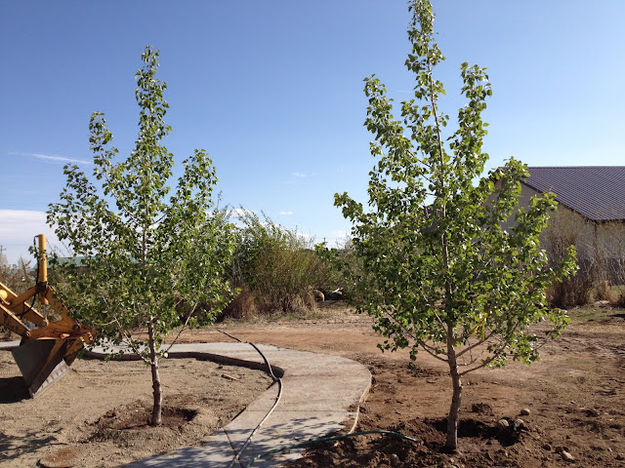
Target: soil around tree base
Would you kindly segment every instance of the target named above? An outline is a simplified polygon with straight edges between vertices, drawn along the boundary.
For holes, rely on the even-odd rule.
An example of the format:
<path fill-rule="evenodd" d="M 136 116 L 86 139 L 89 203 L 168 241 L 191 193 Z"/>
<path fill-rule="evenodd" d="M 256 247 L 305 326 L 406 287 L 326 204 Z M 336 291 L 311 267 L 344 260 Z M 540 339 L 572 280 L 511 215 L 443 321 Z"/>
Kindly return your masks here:
<path fill-rule="evenodd" d="M 22 378 L 9 352 L 0 352 L 0 467 L 10 467 L 39 465 L 54 468 L 61 466 L 100 467 L 119 466 L 148 456 L 171 452 L 179 448 L 198 445 L 217 429 L 230 421 L 272 383 L 271 379 L 261 371 L 240 367 L 220 365 L 209 361 L 190 359 L 162 359 L 160 363 L 164 399 L 163 424 L 154 427 L 149 424 L 151 413 L 151 392 L 150 369 L 141 362 L 123 361 L 76 360 L 67 374 L 36 399 L 29 399 Z"/>

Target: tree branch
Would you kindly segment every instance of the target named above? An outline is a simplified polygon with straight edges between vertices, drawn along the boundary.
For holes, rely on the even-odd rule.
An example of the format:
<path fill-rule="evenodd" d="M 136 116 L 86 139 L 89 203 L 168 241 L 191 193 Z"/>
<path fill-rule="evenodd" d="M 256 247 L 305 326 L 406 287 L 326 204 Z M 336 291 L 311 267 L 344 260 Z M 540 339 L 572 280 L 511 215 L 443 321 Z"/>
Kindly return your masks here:
<path fill-rule="evenodd" d="M 198 303 L 196 302 L 192 309 L 187 316 L 184 323 L 181 327 L 176 336 L 169 346 L 165 351 L 167 354 L 179 338 L 181 334 L 186 328 L 190 319 L 193 315 L 198 307 Z"/>
<path fill-rule="evenodd" d="M 492 362 L 495 358 L 495 356 L 491 356 L 485 360 L 479 365 L 469 369 L 467 369 L 459 373 L 460 378 L 461 377 L 469 373 L 484 367 Z"/>
<path fill-rule="evenodd" d="M 417 343 L 429 354 L 433 357 L 443 362 L 448 363 L 448 360 L 429 350 L 426 344 L 421 340 L 417 340 Z"/>
<path fill-rule="evenodd" d="M 134 353 L 137 354 L 142 361 L 147 364 L 150 364 L 151 362 L 143 356 L 139 349 L 135 346 L 131 336 L 126 331 L 123 327 L 115 316 L 114 320 L 116 324 L 118 329 Z"/>
<path fill-rule="evenodd" d="M 475 348 L 479 346 L 490 339 L 494 334 L 496 330 L 491 330 L 491 332 L 484 338 L 460 351 L 457 355 L 458 358 Z"/>

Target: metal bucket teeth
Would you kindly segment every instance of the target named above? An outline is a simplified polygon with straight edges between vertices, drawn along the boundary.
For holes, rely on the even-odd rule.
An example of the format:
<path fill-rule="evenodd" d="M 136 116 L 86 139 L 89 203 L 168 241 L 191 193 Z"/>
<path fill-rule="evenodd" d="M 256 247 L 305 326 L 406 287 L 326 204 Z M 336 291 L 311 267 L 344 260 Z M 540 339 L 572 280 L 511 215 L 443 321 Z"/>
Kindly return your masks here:
<path fill-rule="evenodd" d="M 29 391 L 31 397 L 35 397 L 42 393 L 46 388 L 65 374 L 69 368 L 63 358 L 64 350 L 65 346 L 57 347 L 56 351 L 53 356 L 49 355 L 53 352 L 57 340 L 53 339 L 42 339 L 27 342 L 12 350 L 13 356 L 23 376 Z"/>

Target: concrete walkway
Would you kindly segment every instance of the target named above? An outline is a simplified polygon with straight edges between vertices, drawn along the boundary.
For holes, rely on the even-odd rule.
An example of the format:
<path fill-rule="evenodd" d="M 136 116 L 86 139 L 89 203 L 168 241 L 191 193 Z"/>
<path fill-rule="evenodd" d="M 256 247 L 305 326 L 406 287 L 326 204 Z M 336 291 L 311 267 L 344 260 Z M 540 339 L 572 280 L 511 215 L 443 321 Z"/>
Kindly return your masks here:
<path fill-rule="evenodd" d="M 184 448 L 172 454 L 141 460 L 126 466 L 135 468 L 142 467 L 245 467 L 255 455 L 278 447 L 324 436 L 342 429 L 350 430 L 356 424 L 358 404 L 367 396 L 371 381 L 371 376 L 367 368 L 357 362 L 338 356 L 257 345 L 270 363 L 277 377 L 282 377 L 282 392 L 280 400 L 274 411 L 255 434 L 241 455 L 240 462 L 231 465 L 232 460 L 250 434 L 275 403 L 278 392 L 278 385 L 274 384 L 225 427 L 206 439 L 200 447 Z M 175 345 L 170 352 L 170 357 L 199 357 L 227 364 L 239 365 L 268 370 L 260 354 L 248 343 L 197 343 Z M 277 466 L 286 461 L 299 458 L 301 450 L 255 461 L 253 467 Z M 90 354 L 104 356 L 103 350 L 97 350 Z"/>

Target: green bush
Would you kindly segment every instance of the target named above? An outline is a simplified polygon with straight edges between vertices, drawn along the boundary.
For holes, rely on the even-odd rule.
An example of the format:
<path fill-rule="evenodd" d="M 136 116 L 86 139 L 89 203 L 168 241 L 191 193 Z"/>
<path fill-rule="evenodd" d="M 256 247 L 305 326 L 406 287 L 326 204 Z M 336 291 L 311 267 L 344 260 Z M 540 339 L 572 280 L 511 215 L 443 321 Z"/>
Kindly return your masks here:
<path fill-rule="evenodd" d="M 0 282 L 1 282 L 15 293 L 20 294 L 35 284 L 34 271 L 35 271 L 31 266 L 32 261 L 27 261 L 20 257 L 18 263 L 13 265 L 0 265 Z"/>
<path fill-rule="evenodd" d="M 237 235 L 237 246 L 233 257 L 231 279 L 235 287 L 242 289 L 240 295 L 225 310 L 226 315 L 239 318 L 257 313 L 266 313 L 308 310 L 315 307 L 313 290 L 331 287 L 332 271 L 328 263 L 317 255 L 312 248 L 312 243 L 297 232 L 275 223 L 265 215 L 261 218 L 254 213 L 243 210 L 243 214 L 239 216 L 240 224 Z"/>
<path fill-rule="evenodd" d="M 354 306 L 358 306 L 362 301 L 366 290 L 370 284 L 361 259 L 356 256 L 351 240 L 346 240 L 343 245 L 335 248 L 327 248 L 326 243 L 315 245 L 318 255 L 327 262 L 329 271 L 328 278 L 328 288 L 323 291 L 334 289 L 340 287 L 343 298 L 349 303 Z"/>

